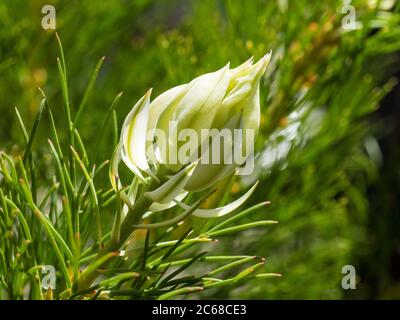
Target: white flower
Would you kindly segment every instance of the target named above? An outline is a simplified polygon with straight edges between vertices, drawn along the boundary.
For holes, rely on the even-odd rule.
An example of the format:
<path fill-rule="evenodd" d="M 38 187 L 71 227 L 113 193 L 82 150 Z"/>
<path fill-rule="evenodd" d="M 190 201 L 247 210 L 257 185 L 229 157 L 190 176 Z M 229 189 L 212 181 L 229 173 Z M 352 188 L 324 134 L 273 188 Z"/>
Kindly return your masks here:
<path fill-rule="evenodd" d="M 172 175 L 165 183 L 155 190 L 146 193 L 155 202 L 153 209 L 164 209 L 175 204 L 174 199 L 182 199 L 188 192 L 205 190 L 223 178 L 234 173 L 237 168 L 242 165 L 252 153 L 260 122 L 260 107 L 259 84 L 271 56 L 270 52 L 253 65 L 252 59 L 233 69 L 229 69 L 229 64 L 215 72 L 202 75 L 188 83 L 172 88 L 150 102 L 151 89 L 146 93 L 136 104 L 126 118 L 121 133 L 121 141 L 114 156 L 111 173 L 112 182 L 115 188 L 116 171 L 120 158 L 141 181 L 148 176 L 157 178 L 161 173 Z M 214 143 L 211 134 L 204 135 L 205 130 L 209 132 L 232 132 L 223 139 L 223 145 Z M 235 202 L 235 208 L 246 200 L 251 193 L 247 193 Z M 210 163 L 204 159 L 219 159 Z M 239 161 L 235 161 L 239 152 L 241 156 Z M 203 216 L 210 216 L 203 210 Z M 181 161 L 183 153 L 186 161 Z M 225 214 L 227 210 L 218 211 Z"/>

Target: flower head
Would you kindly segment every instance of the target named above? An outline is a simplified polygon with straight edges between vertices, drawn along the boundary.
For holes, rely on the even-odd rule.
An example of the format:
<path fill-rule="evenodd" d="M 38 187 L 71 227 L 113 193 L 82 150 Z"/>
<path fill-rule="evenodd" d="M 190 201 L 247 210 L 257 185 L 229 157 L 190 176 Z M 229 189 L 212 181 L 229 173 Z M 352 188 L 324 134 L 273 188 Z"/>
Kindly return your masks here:
<path fill-rule="evenodd" d="M 199 76 L 188 83 L 172 88 L 150 101 L 151 89 L 146 93 L 136 104 L 126 118 L 121 133 L 121 142 L 117 149 L 117 154 L 139 179 L 144 180 L 147 175 L 156 178 L 162 172 L 166 172 L 172 176 L 163 186 L 147 194 L 157 203 L 168 203 L 187 192 L 205 190 L 228 175 L 234 174 L 253 153 L 254 140 L 258 132 L 260 121 L 260 108 L 259 85 L 271 55 L 267 54 L 255 64 L 249 59 L 238 67 L 230 69 L 229 64 L 217 71 Z"/>

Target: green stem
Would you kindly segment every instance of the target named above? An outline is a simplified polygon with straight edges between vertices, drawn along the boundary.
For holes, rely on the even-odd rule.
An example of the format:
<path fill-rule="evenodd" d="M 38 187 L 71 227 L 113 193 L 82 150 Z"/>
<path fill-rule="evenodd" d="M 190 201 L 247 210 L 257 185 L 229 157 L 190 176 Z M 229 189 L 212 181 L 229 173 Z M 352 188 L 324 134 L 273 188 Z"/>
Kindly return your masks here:
<path fill-rule="evenodd" d="M 78 291 L 82 291 L 88 289 L 94 281 L 99 275 L 98 269 L 105 263 L 98 264 L 99 260 L 103 258 L 107 254 L 119 250 L 132 233 L 134 230 L 132 226 L 138 224 L 142 216 L 148 209 L 153 201 L 144 196 L 145 191 L 144 190 L 132 209 L 128 213 L 122 223 L 121 228 L 119 242 L 112 238 L 107 242 L 103 248 L 98 254 L 95 259 L 91 262 L 87 268 L 87 270 L 93 266 L 93 265 L 97 264 L 98 266 L 90 272 L 83 272 L 79 280 L 78 287 Z M 152 190 L 156 188 L 160 184 L 153 179 L 146 188 L 146 190 Z"/>

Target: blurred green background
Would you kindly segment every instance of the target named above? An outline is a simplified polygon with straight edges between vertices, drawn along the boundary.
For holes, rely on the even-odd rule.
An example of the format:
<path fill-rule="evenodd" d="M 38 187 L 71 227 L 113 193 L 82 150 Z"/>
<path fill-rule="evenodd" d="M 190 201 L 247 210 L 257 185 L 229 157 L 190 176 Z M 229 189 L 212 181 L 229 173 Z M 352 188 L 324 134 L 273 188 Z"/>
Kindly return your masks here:
<path fill-rule="evenodd" d="M 54 33 L 41 27 L 43 4 L 55 5 L 57 28 L 65 50 L 72 108 L 80 103 L 93 68 L 102 56 L 106 56 L 105 65 L 96 84 L 96 89 L 80 122 L 80 132 L 89 148 L 98 149 L 101 160 L 111 157 L 112 133 L 108 134 L 101 145 L 92 145 L 104 114 L 118 92 L 125 92 L 117 110 L 120 123 L 133 105 L 151 86 L 154 90 L 153 97 L 173 86 L 186 82 L 199 75 L 220 68 L 229 61 L 235 66 L 252 56 L 258 59 L 272 48 L 273 56 L 261 88 L 262 126 L 257 142 L 257 166 L 255 174 L 232 186 L 232 194 L 259 178 L 261 183 L 248 205 L 267 200 L 273 203 L 258 215 L 281 221 L 276 227 L 243 232 L 218 244 L 215 251 L 254 254 L 267 257 L 267 271 L 283 273 L 282 278 L 251 282 L 232 290 L 225 288 L 204 293 L 201 298 L 305 299 L 400 298 L 400 214 L 399 210 L 400 184 L 400 90 L 396 80 L 400 69 L 400 5 L 394 1 L 351 1 L 356 20 L 355 30 L 343 30 L 344 19 L 350 12 L 343 1 L 279 0 L 275 1 L 247 0 L 218 1 L 204 0 L 69 1 L 1 0 L 0 5 L 0 150 L 17 153 L 24 144 L 13 109 L 17 106 L 29 128 L 32 124 L 40 101 L 39 86 L 45 90 L 56 114 L 58 127 L 66 126 L 63 122 L 62 96 L 57 71 L 56 57 L 58 53 Z M 343 265 L 353 265 L 357 272 L 357 290 L 343 290 L 341 286 Z M 39 157 L 48 133 L 45 120 L 35 146 Z"/>

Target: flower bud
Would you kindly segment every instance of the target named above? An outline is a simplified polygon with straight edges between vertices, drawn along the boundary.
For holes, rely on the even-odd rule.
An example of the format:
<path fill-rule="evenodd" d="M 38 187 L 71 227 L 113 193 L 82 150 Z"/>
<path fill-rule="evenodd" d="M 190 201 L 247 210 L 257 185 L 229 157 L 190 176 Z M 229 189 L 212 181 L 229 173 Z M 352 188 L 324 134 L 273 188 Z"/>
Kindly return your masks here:
<path fill-rule="evenodd" d="M 128 115 L 123 125 L 117 159 L 121 158 L 137 177 L 142 180 L 148 175 L 157 179 L 161 171 L 171 175 L 170 181 L 176 179 L 176 183 L 168 181 L 169 185 L 161 187 L 148 193 L 152 200 L 159 203 L 166 203 L 187 192 L 204 190 L 236 171 L 253 154 L 254 140 L 257 135 L 260 123 L 260 108 L 259 85 L 271 55 L 267 54 L 254 65 L 252 59 L 231 70 L 229 64 L 217 71 L 199 76 L 190 82 L 173 88 L 163 93 L 150 102 L 150 90 L 137 103 Z M 190 164 L 190 170 L 186 168 Z"/>

